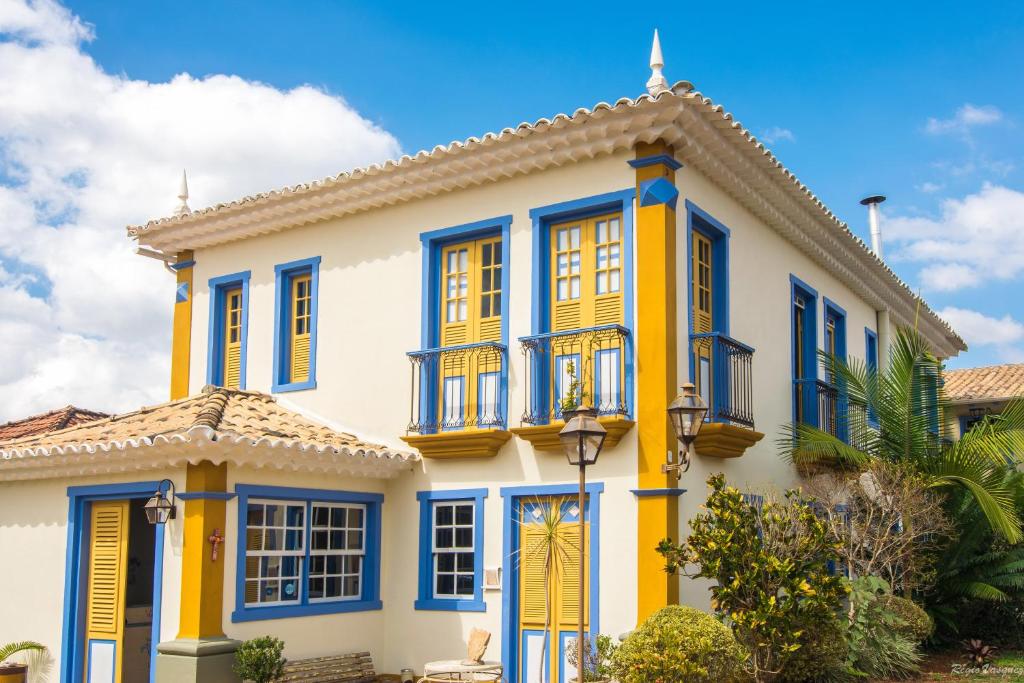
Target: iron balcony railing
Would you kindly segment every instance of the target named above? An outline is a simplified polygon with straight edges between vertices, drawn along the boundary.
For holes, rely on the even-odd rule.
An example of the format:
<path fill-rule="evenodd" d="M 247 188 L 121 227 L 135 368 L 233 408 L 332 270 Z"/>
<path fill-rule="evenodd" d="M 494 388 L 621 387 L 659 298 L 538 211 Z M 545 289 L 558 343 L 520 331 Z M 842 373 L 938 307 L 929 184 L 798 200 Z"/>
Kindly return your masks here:
<path fill-rule="evenodd" d="M 815 426 L 853 446 L 863 445 L 863 437 L 876 426 L 869 417 L 867 407 L 864 403 L 850 399 L 847 394 L 834 384 L 818 379 L 801 379 L 794 381 L 794 396 L 797 421 Z"/>
<path fill-rule="evenodd" d="M 754 428 L 752 378 L 753 349 L 719 332 L 690 334 L 692 372 L 698 392 L 708 406 L 707 420 L 713 422 L 727 422 Z"/>
<path fill-rule="evenodd" d="M 526 364 L 526 404 L 522 420 L 524 424 L 536 425 L 547 424 L 562 417 L 562 401 L 575 393 L 578 403 L 589 403 L 602 415 L 632 417 L 633 351 L 630 331 L 621 325 L 606 325 L 596 327 L 540 334 L 520 338 Z"/>
<path fill-rule="evenodd" d="M 483 342 L 470 344 L 408 352 L 412 370 L 409 433 L 425 434 L 474 428 L 481 429 L 505 429 L 507 425 L 507 404 L 506 400 L 508 379 L 507 346 L 494 342 Z"/>

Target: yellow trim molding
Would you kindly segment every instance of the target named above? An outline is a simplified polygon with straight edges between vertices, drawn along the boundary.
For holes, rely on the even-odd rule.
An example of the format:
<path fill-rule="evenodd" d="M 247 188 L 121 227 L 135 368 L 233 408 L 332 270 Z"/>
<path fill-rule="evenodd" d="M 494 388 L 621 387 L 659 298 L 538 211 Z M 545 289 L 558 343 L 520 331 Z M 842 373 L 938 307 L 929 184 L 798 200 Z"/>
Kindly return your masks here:
<path fill-rule="evenodd" d="M 441 459 L 495 457 L 500 449 L 512 436 L 511 432 L 502 430 L 467 430 L 421 435 L 408 435 L 400 437 L 404 442 L 419 450 L 423 457 Z"/>
<path fill-rule="evenodd" d="M 212 544 L 208 541 L 216 529 L 223 537 L 226 527 L 226 500 L 219 498 L 194 498 L 184 501 L 184 520 L 179 630 L 178 639 L 194 639 L 224 636 L 222 625 L 224 573 L 226 553 L 221 546 L 217 561 L 212 560 Z M 189 493 L 226 491 L 227 464 L 214 465 L 207 460 L 195 465 L 187 465 L 186 488 Z"/>
<path fill-rule="evenodd" d="M 698 455 L 721 458 L 736 458 L 742 456 L 746 450 L 761 440 L 765 434 L 750 429 L 726 423 L 707 423 L 702 426 L 694 445 L 694 450 Z"/>
<path fill-rule="evenodd" d="M 528 426 L 510 429 L 513 434 L 531 443 L 535 450 L 544 451 L 563 452 L 563 447 L 559 438 L 559 433 L 564 426 L 564 422 L 559 421 L 546 425 Z M 599 421 L 608 433 L 603 447 L 603 451 L 615 446 L 621 439 L 636 423 L 632 420 L 622 417 L 600 417 Z"/>
<path fill-rule="evenodd" d="M 173 311 L 173 326 L 171 364 L 170 400 L 176 400 L 189 396 L 189 378 L 190 366 L 193 289 L 193 268 L 191 264 L 177 270 L 176 299 Z M 191 262 L 193 257 L 193 251 L 183 251 L 177 255 L 177 263 L 184 264 Z"/>

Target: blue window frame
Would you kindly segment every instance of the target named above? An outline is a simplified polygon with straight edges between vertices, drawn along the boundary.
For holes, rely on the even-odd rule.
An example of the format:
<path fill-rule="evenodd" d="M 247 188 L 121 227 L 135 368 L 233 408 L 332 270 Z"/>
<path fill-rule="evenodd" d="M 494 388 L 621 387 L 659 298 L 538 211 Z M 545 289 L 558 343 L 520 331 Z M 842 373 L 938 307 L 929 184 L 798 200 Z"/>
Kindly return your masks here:
<path fill-rule="evenodd" d="M 372 493 L 238 484 L 235 488 L 238 499 L 238 521 L 236 563 L 235 606 L 231 622 L 239 622 L 380 609 L 380 551 L 382 494 Z"/>
<path fill-rule="evenodd" d="M 824 316 L 824 335 L 825 351 L 834 355 L 836 359 L 846 362 L 847 356 L 846 311 L 825 296 L 823 300 Z M 849 441 L 848 406 L 848 392 L 845 384 L 841 378 L 832 376 L 829 368 L 825 368 L 827 381 L 835 388 L 835 405 L 831 408 L 833 412 L 832 421 L 835 427 L 835 436 L 844 441 Z"/>
<path fill-rule="evenodd" d="M 794 384 L 793 418 L 795 422 L 802 422 L 817 425 L 817 317 L 817 291 L 795 276 L 790 274 L 791 348 L 791 361 Z"/>
<path fill-rule="evenodd" d="M 878 371 L 878 343 L 877 334 L 869 328 L 865 327 L 865 361 L 869 373 L 876 374 Z M 869 407 L 867 418 L 869 425 L 875 428 L 879 426 L 878 420 L 874 410 Z"/>
<path fill-rule="evenodd" d="M 273 372 L 272 391 L 277 392 L 295 391 L 316 388 L 316 364 L 318 301 L 318 278 L 321 256 L 275 265 L 275 306 Z M 291 340 L 290 330 L 292 281 L 296 276 L 309 275 L 311 279 L 310 310 L 310 339 L 308 380 L 300 382 L 291 382 Z"/>
<path fill-rule="evenodd" d="M 416 492 L 420 505 L 418 598 L 415 603 L 415 609 L 420 610 L 486 612 L 483 595 L 484 500 L 488 494 L 487 488 Z"/>
<path fill-rule="evenodd" d="M 238 389 L 246 389 L 246 367 L 249 291 L 250 270 L 237 273 L 211 278 L 208 283 L 210 295 L 210 310 L 208 330 L 208 345 L 207 384 L 220 386 L 224 384 L 224 365 L 225 305 L 226 301 L 225 296 L 227 292 L 240 288 L 242 298 L 241 307 L 241 347 L 239 380 Z"/>

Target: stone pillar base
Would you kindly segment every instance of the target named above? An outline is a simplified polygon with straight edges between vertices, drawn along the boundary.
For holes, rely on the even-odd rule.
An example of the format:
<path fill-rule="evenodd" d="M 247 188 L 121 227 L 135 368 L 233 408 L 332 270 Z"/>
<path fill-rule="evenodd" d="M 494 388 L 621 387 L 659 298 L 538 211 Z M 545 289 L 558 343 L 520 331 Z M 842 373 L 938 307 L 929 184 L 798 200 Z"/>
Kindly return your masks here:
<path fill-rule="evenodd" d="M 239 683 L 240 679 L 231 671 L 234 660 L 234 654 L 240 645 L 240 641 L 224 638 L 210 638 L 206 639 L 179 639 L 158 644 L 157 649 L 155 682 L 160 683 Z"/>

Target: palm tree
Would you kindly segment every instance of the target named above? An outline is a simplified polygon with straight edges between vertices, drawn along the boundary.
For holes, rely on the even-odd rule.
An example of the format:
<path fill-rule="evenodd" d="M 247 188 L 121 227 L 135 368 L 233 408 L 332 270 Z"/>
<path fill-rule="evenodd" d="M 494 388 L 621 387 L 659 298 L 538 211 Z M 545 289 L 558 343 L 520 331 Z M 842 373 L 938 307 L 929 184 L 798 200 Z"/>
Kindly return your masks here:
<path fill-rule="evenodd" d="M 16 654 L 28 651 L 42 651 L 46 649 L 44 645 L 33 641 L 21 641 L 0 646 L 0 665 Z"/>
<path fill-rule="evenodd" d="M 1014 499 L 1021 482 L 1005 475 L 1024 456 L 1024 399 L 1010 401 L 998 420 L 988 421 L 983 429 L 973 429 L 954 443 L 941 438 L 941 414 L 946 404 L 941 385 L 941 365 L 916 329 L 899 329 L 894 339 L 888 368 L 878 371 L 859 359 L 841 359 L 822 352 L 821 357 L 838 390 L 837 421 L 846 427 L 848 442 L 814 426 L 798 422 L 788 425 L 778 443 L 784 457 L 800 467 L 821 465 L 858 470 L 874 459 L 908 466 L 920 473 L 930 488 L 948 492 L 963 490 L 979 509 L 990 527 L 1012 544 L 1022 539 L 1022 529 Z"/>

